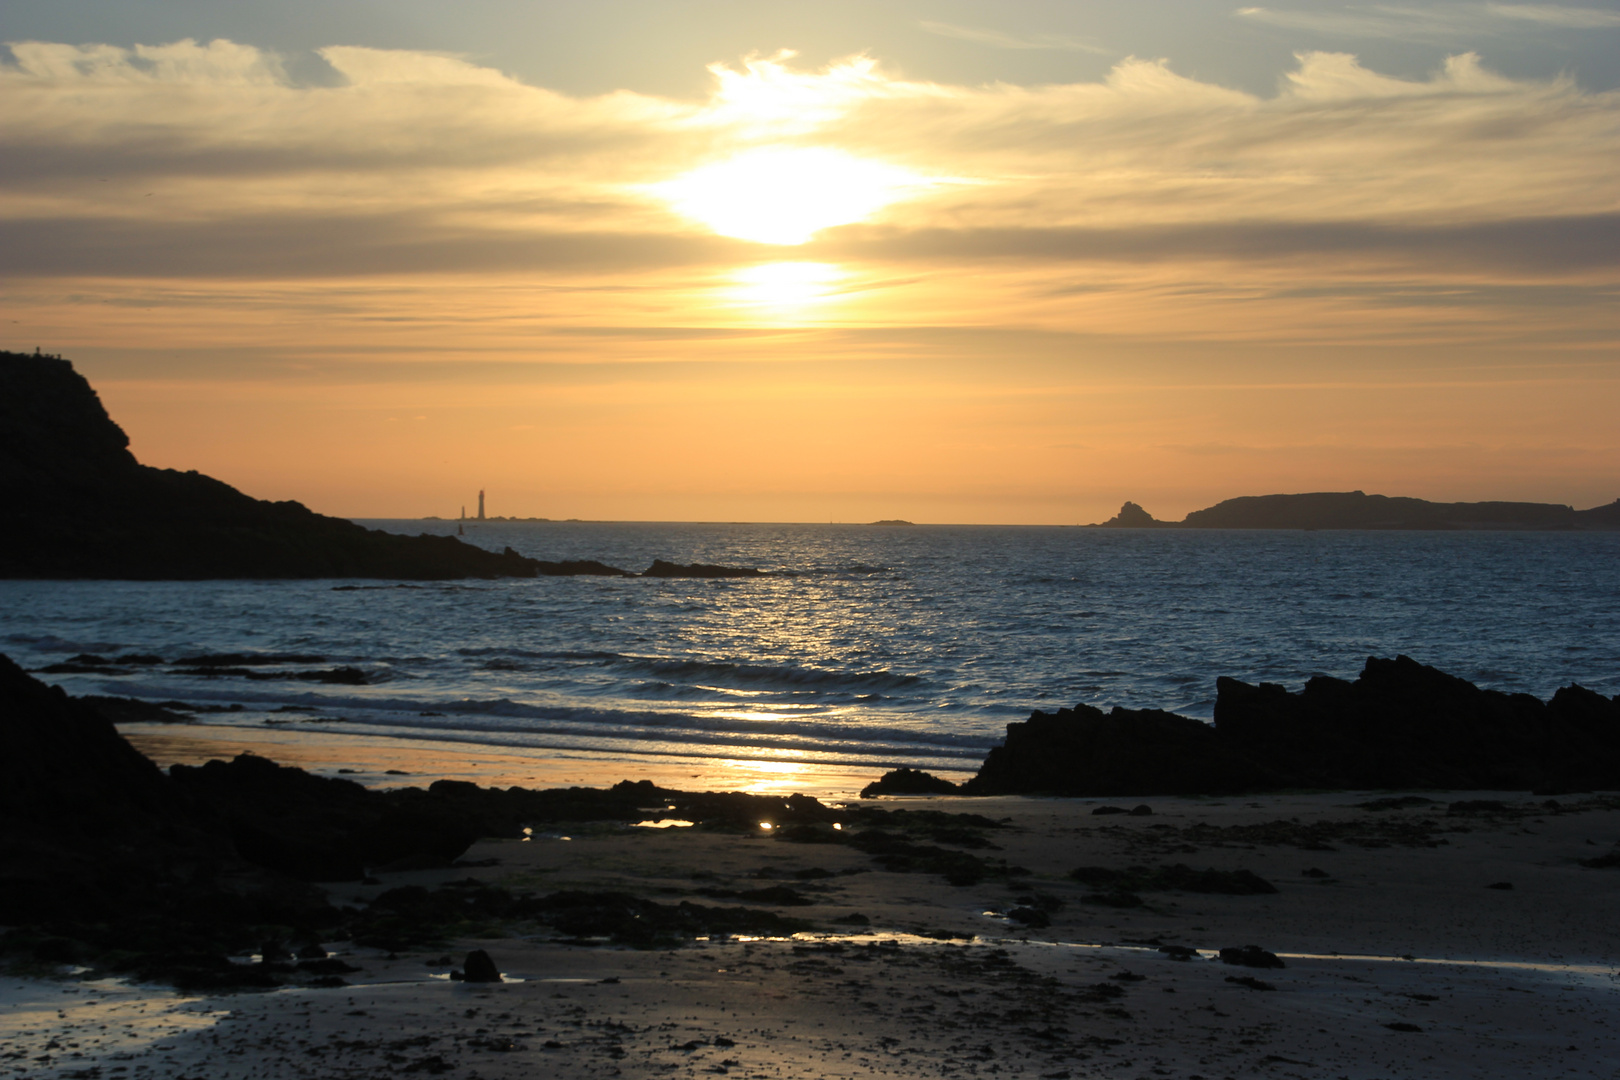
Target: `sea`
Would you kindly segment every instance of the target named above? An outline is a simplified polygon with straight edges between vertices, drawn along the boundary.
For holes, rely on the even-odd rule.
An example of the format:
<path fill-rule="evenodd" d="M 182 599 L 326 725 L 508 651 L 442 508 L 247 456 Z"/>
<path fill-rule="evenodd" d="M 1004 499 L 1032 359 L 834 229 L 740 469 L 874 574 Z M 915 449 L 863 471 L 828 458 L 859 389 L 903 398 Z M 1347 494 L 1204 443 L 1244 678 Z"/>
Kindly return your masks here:
<path fill-rule="evenodd" d="M 1218 675 L 1298 687 L 1315 674 L 1355 678 L 1368 656 L 1407 655 L 1489 688 L 1547 696 L 1572 681 L 1611 696 L 1620 693 L 1620 533 L 1107 530 L 1067 527 L 679 523 L 467 522 L 465 541 L 545 559 L 595 559 L 638 572 L 657 559 L 761 568 L 770 575 L 751 579 L 553 578 L 398 583 L 371 581 L 0 581 L 0 650 L 33 671 L 85 654 L 111 659 L 118 674 L 41 674 L 74 694 L 107 694 L 201 706 L 210 725 L 295 725 L 298 731 L 544 753 L 618 761 L 662 759 L 800 763 L 875 769 L 905 765 L 948 773 L 971 772 L 1012 721 L 1077 703 L 1159 709 L 1210 719 Z M 399 533 L 456 533 L 457 521 L 362 521 Z M 190 658 L 238 653 L 259 661 L 220 675 Z M 324 683 L 295 676 L 340 667 L 358 668 L 360 683 Z M 117 664 L 129 653 L 160 657 L 163 663 Z"/>

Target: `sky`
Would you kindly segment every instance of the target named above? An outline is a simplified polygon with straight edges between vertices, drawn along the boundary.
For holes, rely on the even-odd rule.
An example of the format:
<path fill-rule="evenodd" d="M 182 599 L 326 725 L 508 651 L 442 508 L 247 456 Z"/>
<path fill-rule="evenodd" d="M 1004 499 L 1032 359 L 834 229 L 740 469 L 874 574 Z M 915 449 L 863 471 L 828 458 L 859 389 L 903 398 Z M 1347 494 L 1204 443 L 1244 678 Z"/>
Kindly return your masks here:
<path fill-rule="evenodd" d="M 1240 494 L 1353 489 L 1442 500 L 1524 499 L 1593 507 L 1620 494 L 1620 2 L 1512 3 L 919 2 L 384 0 L 0 0 L 0 347 L 65 354 L 87 375 L 145 463 L 208 472 L 252 494 L 353 517 L 454 516 L 486 489 L 489 514 L 591 519 L 1080 523 L 1107 519 L 1129 498 L 1165 520 Z"/>

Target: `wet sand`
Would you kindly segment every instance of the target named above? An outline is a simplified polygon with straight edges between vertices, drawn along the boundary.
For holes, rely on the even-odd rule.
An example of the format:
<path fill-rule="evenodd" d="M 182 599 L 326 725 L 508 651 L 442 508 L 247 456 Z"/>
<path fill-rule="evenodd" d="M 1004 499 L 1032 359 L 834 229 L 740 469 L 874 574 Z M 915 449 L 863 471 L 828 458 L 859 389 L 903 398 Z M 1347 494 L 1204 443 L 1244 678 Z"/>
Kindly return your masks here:
<path fill-rule="evenodd" d="M 1377 812 L 1352 805 L 1387 793 L 1336 793 L 1219 800 L 1151 799 L 1152 816 L 1093 815 L 1097 800 L 906 799 L 880 805 L 982 814 L 1006 824 L 986 834 L 1028 876 L 957 887 L 934 875 L 891 873 L 845 845 L 783 843 L 769 835 L 600 825 L 475 846 L 464 861 L 494 865 L 387 875 L 377 886 L 334 885 L 333 900 L 366 899 L 390 887 L 474 878 L 523 890 L 621 889 L 662 902 L 720 903 L 699 890 L 789 883 L 814 903 L 779 909 L 819 928 L 790 940 L 699 941 L 681 949 L 642 951 L 568 943 L 535 926 L 397 956 L 327 942 L 360 970 L 341 988 L 217 996 L 183 1003 L 187 1023 L 221 1013 L 211 1025 L 161 1032 L 144 1045 L 83 1003 L 82 987 L 34 982 L 70 1002 L 46 1028 L 4 1014 L 5 1076 L 342 1077 L 832 1076 L 1225 1077 L 1611 1077 L 1620 1071 L 1620 871 L 1578 865 L 1620 841 L 1620 800 L 1566 795 L 1556 811 L 1521 793 L 1426 793 L 1435 804 Z M 1279 890 L 1262 896 L 1143 891 L 1139 908 L 1102 907 L 1067 872 L 1075 867 L 1177 864 L 1254 872 Z M 470 948 L 486 948 L 513 981 L 491 986 L 451 982 L 446 975 Z M 1219 962 L 1213 950 L 1252 943 L 1281 954 L 1284 969 L 1250 969 Z M 1450 799 L 1501 799 L 1509 812 L 1446 813 Z M 1031 904 L 1048 909 L 1050 926 L 1022 929 L 1006 913 Z M 153 1023 L 174 1023 L 175 995 L 151 992 Z M 857 932 L 835 920 L 859 913 L 871 922 Z M 1200 950 L 1177 961 L 1161 945 Z"/>

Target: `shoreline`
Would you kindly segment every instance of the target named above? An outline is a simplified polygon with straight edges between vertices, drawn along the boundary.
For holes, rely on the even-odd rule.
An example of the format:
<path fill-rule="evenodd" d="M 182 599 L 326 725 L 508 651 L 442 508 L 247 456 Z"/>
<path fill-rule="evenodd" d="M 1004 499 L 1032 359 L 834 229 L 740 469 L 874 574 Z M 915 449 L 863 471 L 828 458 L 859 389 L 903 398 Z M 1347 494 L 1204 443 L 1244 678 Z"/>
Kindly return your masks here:
<path fill-rule="evenodd" d="M 786 842 L 765 832 L 582 823 L 520 840 L 481 840 L 452 868 L 378 873 L 376 882 L 327 885 L 333 903 L 365 903 L 404 885 L 463 892 L 477 884 L 544 893 L 573 889 L 641 895 L 663 905 L 752 903 L 708 894 L 783 884 L 809 902 L 779 909 L 813 925 L 788 939 L 710 936 L 673 949 L 588 945 L 526 923 L 393 952 L 342 942 L 322 943 L 356 970 L 338 987 L 183 997 L 189 1015 L 216 1015 L 210 1026 L 161 1034 L 139 1047 L 69 1008 L 45 1031 L 22 1030 L 7 1016 L 0 1037 L 28 1055 L 22 1077 L 66 1076 L 115 1063 L 144 1078 L 386 1077 L 418 1072 L 484 1080 L 535 1076 L 958 1077 L 1205 1077 L 1407 1078 L 1611 1076 L 1620 1065 L 1620 956 L 1611 931 L 1619 871 L 1578 865 L 1620 839 L 1620 799 L 1611 794 L 1562 798 L 1556 808 L 1518 792 L 1426 792 L 1427 805 L 1381 810 L 1360 806 L 1383 791 L 1150 799 L 1152 815 L 1095 815 L 1096 799 L 919 797 L 863 803 L 882 809 L 980 815 L 995 855 L 1029 873 L 960 887 L 932 873 L 892 871 L 851 846 Z M 1277 891 L 1245 895 L 1142 888 L 1137 906 L 1100 905 L 1071 869 L 1174 864 L 1254 873 Z M 475 947 L 520 981 L 472 985 L 445 977 Z M 1250 968 L 1221 962 L 1214 950 L 1254 944 L 1277 954 L 1285 968 Z M 181 1001 L 172 991 L 135 988 L 149 1003 Z M 1040 909 L 1048 921 L 1018 922 L 1016 909 Z M 1500 802 L 1502 810 L 1451 809 L 1447 796 L 1461 805 Z M 69 999 L 75 984 L 32 983 Z M 841 928 L 836 921 L 858 912 L 870 925 Z"/>
<path fill-rule="evenodd" d="M 803 794 L 825 801 L 858 799 L 860 789 L 881 777 L 884 767 L 781 760 L 667 755 L 616 755 L 610 752 L 560 751 L 550 748 L 494 747 L 479 744 L 379 735 L 362 735 L 198 723 L 163 724 L 139 722 L 118 725 L 119 735 L 165 771 L 173 764 L 200 765 L 212 759 L 228 760 L 245 751 L 324 776 L 342 776 L 376 789 L 427 785 L 438 779 L 469 781 L 484 787 L 522 787 L 534 789 L 577 786 L 607 789 L 617 782 L 649 780 L 659 787 L 690 791 L 739 791 L 755 794 Z M 934 770 L 950 780 L 963 780 L 974 773 L 964 770 Z"/>

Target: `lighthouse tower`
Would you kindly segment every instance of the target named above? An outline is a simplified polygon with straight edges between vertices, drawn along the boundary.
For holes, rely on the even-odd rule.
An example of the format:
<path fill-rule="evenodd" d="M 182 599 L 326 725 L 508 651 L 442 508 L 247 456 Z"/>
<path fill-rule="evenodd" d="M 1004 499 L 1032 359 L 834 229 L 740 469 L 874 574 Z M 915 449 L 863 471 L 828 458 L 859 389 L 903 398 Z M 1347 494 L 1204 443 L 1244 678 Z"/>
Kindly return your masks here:
<path fill-rule="evenodd" d="M 477 520 L 485 520 L 485 492 L 481 489 L 478 494 L 478 507 Z"/>

